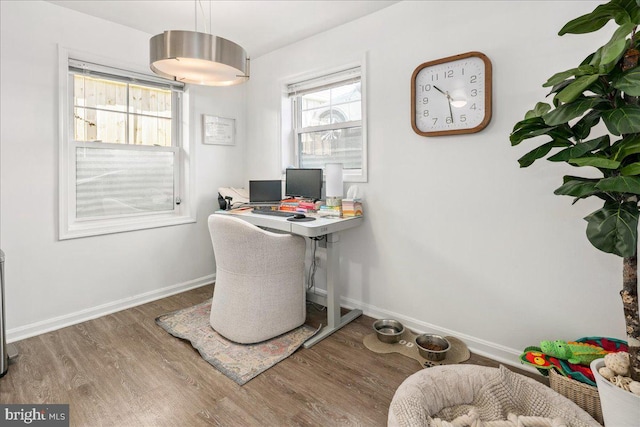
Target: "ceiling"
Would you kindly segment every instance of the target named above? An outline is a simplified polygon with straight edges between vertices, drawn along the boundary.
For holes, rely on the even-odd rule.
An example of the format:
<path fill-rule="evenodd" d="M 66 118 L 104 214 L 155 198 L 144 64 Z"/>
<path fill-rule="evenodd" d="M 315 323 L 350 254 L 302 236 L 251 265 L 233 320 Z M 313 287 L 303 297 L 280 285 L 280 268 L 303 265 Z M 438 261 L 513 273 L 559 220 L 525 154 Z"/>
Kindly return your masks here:
<path fill-rule="evenodd" d="M 244 47 L 250 57 L 255 58 L 295 42 L 325 31 L 392 5 L 398 1 L 305 0 L 265 1 L 178 0 L 168 1 L 130 0 L 92 0 L 88 1 L 68 0 L 48 0 L 51 3 L 123 25 L 154 35 L 167 30 L 196 30 L 196 18 L 198 31 L 210 33 L 233 41 Z"/>

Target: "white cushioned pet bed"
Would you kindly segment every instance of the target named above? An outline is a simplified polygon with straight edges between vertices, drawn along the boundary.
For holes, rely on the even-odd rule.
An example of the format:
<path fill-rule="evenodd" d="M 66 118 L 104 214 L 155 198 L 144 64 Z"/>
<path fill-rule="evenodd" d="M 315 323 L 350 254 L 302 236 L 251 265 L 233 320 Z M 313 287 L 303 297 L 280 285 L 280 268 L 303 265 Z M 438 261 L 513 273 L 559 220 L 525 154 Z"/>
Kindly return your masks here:
<path fill-rule="evenodd" d="M 592 417 L 573 402 L 541 383 L 525 376 L 514 373 L 504 367 L 494 368 L 475 365 L 443 365 L 424 369 L 408 377 L 397 389 L 389 408 L 388 425 L 412 427 L 424 426 L 445 427 L 453 426 L 492 427 L 515 426 L 522 427 L 563 426 L 596 427 L 600 426 Z"/>

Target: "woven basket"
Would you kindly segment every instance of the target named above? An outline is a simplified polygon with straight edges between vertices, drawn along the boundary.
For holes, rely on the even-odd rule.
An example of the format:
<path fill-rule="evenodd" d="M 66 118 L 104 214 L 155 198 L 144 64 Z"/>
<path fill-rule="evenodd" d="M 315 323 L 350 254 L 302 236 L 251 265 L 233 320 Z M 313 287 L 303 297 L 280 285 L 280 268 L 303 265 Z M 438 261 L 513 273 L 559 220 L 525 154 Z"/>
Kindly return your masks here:
<path fill-rule="evenodd" d="M 597 387 L 586 384 L 569 378 L 557 373 L 555 369 L 550 369 L 549 379 L 551 388 L 557 392 L 571 400 L 588 413 L 597 421 L 603 425 L 603 419 L 599 396 Z"/>

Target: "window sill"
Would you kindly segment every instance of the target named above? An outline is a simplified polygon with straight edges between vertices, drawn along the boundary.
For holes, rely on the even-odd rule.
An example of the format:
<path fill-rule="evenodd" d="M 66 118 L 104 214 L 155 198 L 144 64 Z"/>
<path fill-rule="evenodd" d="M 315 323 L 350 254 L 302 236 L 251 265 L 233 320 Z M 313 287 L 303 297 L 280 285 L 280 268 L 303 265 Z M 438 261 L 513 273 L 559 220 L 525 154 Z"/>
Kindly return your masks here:
<path fill-rule="evenodd" d="M 182 216 L 170 215 L 165 215 L 152 218 L 148 217 L 140 218 L 125 218 L 114 220 L 80 221 L 68 225 L 65 230 L 64 225 L 61 226 L 59 234 L 59 240 L 64 240 L 117 233 L 163 227 L 192 223 L 197 222 L 195 217 L 186 215 Z"/>

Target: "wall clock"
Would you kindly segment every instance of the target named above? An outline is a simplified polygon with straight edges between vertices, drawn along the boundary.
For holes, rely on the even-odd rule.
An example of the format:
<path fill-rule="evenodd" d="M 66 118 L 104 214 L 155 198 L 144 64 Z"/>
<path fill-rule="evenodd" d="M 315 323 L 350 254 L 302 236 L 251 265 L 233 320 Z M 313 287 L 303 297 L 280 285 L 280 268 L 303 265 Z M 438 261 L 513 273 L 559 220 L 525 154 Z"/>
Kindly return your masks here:
<path fill-rule="evenodd" d="M 411 79 L 411 115 L 412 127 L 417 134 L 424 136 L 435 136 L 473 133 L 484 129 L 491 119 L 492 67 L 489 58 L 481 52 L 470 52 L 423 63 L 416 68 Z"/>

